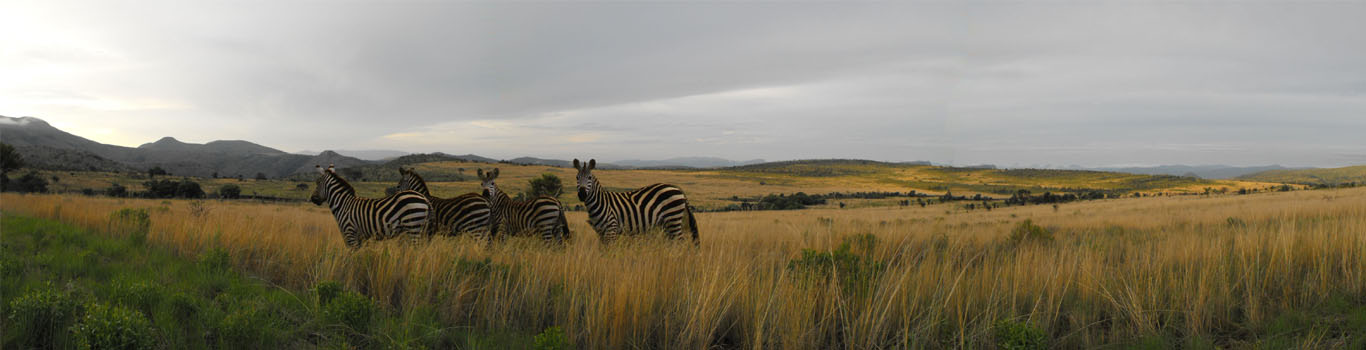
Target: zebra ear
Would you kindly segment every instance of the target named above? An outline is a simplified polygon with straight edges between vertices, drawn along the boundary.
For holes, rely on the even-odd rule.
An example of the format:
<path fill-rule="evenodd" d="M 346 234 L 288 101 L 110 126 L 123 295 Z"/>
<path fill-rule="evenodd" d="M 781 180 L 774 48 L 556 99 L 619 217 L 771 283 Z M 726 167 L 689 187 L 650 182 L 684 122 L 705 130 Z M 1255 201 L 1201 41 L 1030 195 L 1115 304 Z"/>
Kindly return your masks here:
<path fill-rule="evenodd" d="M 580 170 L 580 161 L 576 158 L 574 159 L 573 160 L 573 165 L 576 170 Z"/>
<path fill-rule="evenodd" d="M 477 169 L 477 175 L 481 181 L 484 180 L 484 172 L 482 168 L 478 168 L 480 169 Z"/>
<path fill-rule="evenodd" d="M 493 179 L 497 177 L 500 173 L 500 172 L 499 168 L 494 168 L 491 175 L 490 174 L 490 179 Z"/>
<path fill-rule="evenodd" d="M 595 169 L 596 163 L 595 159 L 590 159 L 588 163 L 587 169 L 591 170 L 594 169 Z"/>

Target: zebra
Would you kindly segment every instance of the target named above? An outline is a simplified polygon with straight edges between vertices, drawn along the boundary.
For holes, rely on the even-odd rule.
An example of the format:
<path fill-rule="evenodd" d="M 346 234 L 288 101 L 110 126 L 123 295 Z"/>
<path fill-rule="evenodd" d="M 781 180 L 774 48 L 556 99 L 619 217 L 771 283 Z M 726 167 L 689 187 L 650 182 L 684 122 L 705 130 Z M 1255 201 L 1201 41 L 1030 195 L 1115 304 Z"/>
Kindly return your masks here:
<path fill-rule="evenodd" d="M 547 242 L 557 241 L 562 244 L 571 239 L 566 218 L 560 202 L 555 198 L 543 196 L 529 200 L 514 200 L 499 189 L 494 180 L 498 177 L 500 172 L 497 167 L 488 172 L 478 168 L 477 174 L 481 180 L 482 194 L 490 203 L 493 210 L 493 226 L 500 224 L 504 226 L 504 231 L 511 235 L 516 235 L 539 231 L 542 239 Z"/>
<path fill-rule="evenodd" d="M 314 165 L 320 175 L 315 182 L 315 188 L 310 198 L 311 202 L 317 205 L 328 204 L 338 224 L 347 246 L 353 249 L 359 248 L 365 241 L 372 238 L 377 241 L 395 237 L 402 233 L 406 233 L 415 241 L 422 238 L 431 205 L 424 195 L 413 191 L 401 191 L 383 198 L 360 198 L 356 196 L 354 188 L 335 172 L 335 168 L 331 165 L 325 170 L 319 166 Z"/>
<path fill-rule="evenodd" d="M 639 234 L 656 227 L 662 227 L 667 238 L 676 239 L 682 237 L 684 220 L 689 227 L 694 245 L 699 243 L 697 223 L 683 191 L 676 186 L 657 183 L 631 191 L 619 192 L 605 191 L 592 171 L 596 165 L 595 159 L 591 159 L 584 165 L 576 158 L 572 163 L 577 171 L 578 198 L 584 203 L 589 215 L 589 224 L 599 233 L 599 237 L 603 244 L 609 244 L 622 234 Z"/>
<path fill-rule="evenodd" d="M 464 233 L 470 233 L 477 238 L 490 238 L 497 234 L 494 228 L 490 225 L 491 207 L 488 200 L 478 193 L 469 193 L 451 198 L 440 198 L 432 196 L 423 178 L 412 169 L 400 168 L 401 179 L 398 185 L 398 190 L 409 190 L 417 192 L 425 196 L 430 202 L 432 206 L 427 232 L 429 236 L 439 233 L 451 236 L 458 236 Z"/>

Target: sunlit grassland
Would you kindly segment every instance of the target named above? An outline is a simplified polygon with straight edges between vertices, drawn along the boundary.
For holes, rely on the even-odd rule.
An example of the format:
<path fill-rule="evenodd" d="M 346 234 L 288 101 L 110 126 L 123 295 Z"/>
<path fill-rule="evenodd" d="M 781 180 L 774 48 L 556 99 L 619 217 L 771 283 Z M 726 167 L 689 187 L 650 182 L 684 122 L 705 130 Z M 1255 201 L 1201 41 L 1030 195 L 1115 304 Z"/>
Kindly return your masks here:
<path fill-rule="evenodd" d="M 1038 330 L 1053 347 L 1089 347 L 1143 343 L 1159 347 L 1362 347 L 1366 339 L 1366 188 L 1221 196 L 1124 199 L 963 212 L 942 204 L 927 207 L 708 213 L 698 214 L 702 241 L 699 247 L 654 239 L 628 240 L 614 247 L 600 247 L 582 212 L 569 213 L 575 241 L 560 250 L 527 239 L 489 245 L 463 239 L 440 239 L 418 246 L 386 241 L 355 251 L 345 249 L 332 218 L 324 209 L 309 205 L 219 201 L 204 202 L 118 199 L 51 195 L 1 195 L 0 209 L 101 229 L 108 227 L 110 213 L 122 208 L 148 208 L 152 214 L 148 241 L 191 257 L 214 247 L 227 251 L 235 268 L 291 289 L 304 289 L 330 279 L 370 296 L 392 311 L 433 310 L 445 324 L 464 329 L 537 331 L 559 325 L 579 348 L 885 348 L 996 347 L 1003 339 L 1002 324 Z M 1028 219 L 1052 232 L 1053 240 L 1010 240 L 1011 231 Z M 623 184 L 644 180 L 624 172 L 614 179 Z"/>
<path fill-rule="evenodd" d="M 846 161 L 830 161 L 818 163 L 798 163 L 761 167 L 746 167 L 709 170 L 616 170 L 600 169 L 595 172 L 609 190 L 628 190 L 655 183 L 669 183 L 682 187 L 688 194 L 692 205 L 705 209 L 718 208 L 737 203 L 733 199 L 753 199 L 771 194 L 854 192 L 917 192 L 938 195 L 950 190 L 956 195 L 972 196 L 976 193 L 1002 199 L 1020 188 L 1035 192 L 1093 190 L 1122 194 L 1135 192 L 1179 194 L 1202 193 L 1206 187 L 1216 190 L 1263 189 L 1280 185 L 1275 183 L 1223 180 L 1210 180 L 1088 171 L 1052 170 L 1010 170 L 938 167 L 934 166 Z M 426 177 L 434 195 L 445 197 L 479 191 L 479 182 L 475 176 L 477 169 L 501 168 L 499 186 L 514 194 L 527 190 L 529 180 L 548 173 L 560 177 L 566 191 L 559 199 L 570 207 L 581 204 L 574 194 L 574 169 L 535 165 L 497 164 L 450 161 L 409 165 Z M 224 185 L 239 185 L 242 195 L 304 200 L 311 193 L 312 179 L 305 175 L 287 179 L 196 179 L 206 192 L 215 192 Z M 78 192 L 84 189 L 101 191 L 115 182 L 127 187 L 129 191 L 142 191 L 145 176 L 133 177 L 126 174 L 87 172 L 48 172 L 41 172 L 46 179 L 57 175 L 61 180 L 49 186 L 59 192 Z M 362 196 L 382 196 L 386 188 L 396 186 L 399 172 L 395 171 L 368 175 L 374 178 L 348 179 Z M 872 202 L 866 205 L 886 205 L 894 200 Z M 865 200 L 849 200 L 850 204 L 865 205 Z M 178 179 L 175 175 L 162 178 Z"/>
<path fill-rule="evenodd" d="M 1366 165 L 1335 168 L 1311 169 L 1302 169 L 1292 170 L 1288 169 L 1267 171 L 1240 177 L 1247 180 L 1257 181 L 1305 184 L 1318 184 L 1335 185 L 1350 182 L 1355 182 L 1359 184 L 1366 183 Z"/>

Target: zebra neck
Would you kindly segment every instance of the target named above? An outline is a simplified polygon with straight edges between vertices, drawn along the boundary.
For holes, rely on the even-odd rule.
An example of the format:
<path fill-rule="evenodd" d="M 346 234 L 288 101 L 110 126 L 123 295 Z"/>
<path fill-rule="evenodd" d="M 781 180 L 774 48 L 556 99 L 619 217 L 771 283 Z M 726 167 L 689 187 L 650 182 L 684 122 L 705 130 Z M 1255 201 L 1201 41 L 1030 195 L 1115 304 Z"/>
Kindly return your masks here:
<path fill-rule="evenodd" d="M 595 222 L 599 221 L 604 216 L 605 210 L 604 202 L 603 198 L 606 193 L 599 188 L 587 193 L 585 197 L 584 203 L 590 217 Z"/>
<path fill-rule="evenodd" d="M 511 203 L 511 198 L 504 191 L 498 190 L 496 194 L 489 199 L 492 205 L 499 205 L 505 203 Z"/>

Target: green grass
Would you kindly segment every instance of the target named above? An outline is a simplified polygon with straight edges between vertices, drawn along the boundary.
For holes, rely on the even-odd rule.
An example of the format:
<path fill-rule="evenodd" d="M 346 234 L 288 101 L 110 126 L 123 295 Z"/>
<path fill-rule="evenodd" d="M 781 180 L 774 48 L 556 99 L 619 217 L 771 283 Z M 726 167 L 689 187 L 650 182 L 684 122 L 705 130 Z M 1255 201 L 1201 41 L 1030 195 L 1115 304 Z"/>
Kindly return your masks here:
<path fill-rule="evenodd" d="M 536 338 L 536 331 L 522 332 L 505 331 L 481 332 L 444 326 L 432 310 L 409 310 L 400 314 L 384 310 L 370 298 L 325 282 L 312 290 L 294 291 L 266 284 L 232 270 L 222 250 L 212 250 L 199 257 L 179 257 L 149 243 L 101 235 L 61 223 L 5 213 L 0 218 L 0 279 L 0 317 L 4 317 L 0 348 L 90 348 L 111 347 L 185 349 L 220 348 L 527 348 L 546 337 Z"/>

